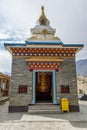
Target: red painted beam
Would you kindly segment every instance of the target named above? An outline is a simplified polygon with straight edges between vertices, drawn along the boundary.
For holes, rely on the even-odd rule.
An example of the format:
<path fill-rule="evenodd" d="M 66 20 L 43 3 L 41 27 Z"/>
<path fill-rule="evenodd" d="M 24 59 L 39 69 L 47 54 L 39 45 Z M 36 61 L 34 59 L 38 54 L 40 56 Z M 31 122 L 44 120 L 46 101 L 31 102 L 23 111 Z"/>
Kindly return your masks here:
<path fill-rule="evenodd" d="M 28 68 L 28 70 L 57 70 L 58 72 L 59 68 L 36 68 L 32 67 L 34 68 Z"/>

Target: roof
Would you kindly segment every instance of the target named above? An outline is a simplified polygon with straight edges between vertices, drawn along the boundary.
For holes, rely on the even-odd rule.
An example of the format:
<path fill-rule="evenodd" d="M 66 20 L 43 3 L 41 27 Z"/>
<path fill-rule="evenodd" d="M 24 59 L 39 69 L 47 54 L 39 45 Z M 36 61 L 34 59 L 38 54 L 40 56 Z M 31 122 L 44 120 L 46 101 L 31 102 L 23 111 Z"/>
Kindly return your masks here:
<path fill-rule="evenodd" d="M 29 45 L 33 44 L 38 45 L 62 45 L 63 44 L 62 41 L 58 40 L 60 41 L 56 40 L 58 41 L 54 41 L 50 40 L 52 41 L 26 41 L 27 46 L 29 43 Z"/>
<path fill-rule="evenodd" d="M 72 44 L 63 44 L 64 47 L 83 47 L 85 45 L 83 44 L 74 43 Z"/>
<path fill-rule="evenodd" d="M 11 77 L 7 75 L 0 72 L 0 78 L 8 79 L 12 78 Z"/>
<path fill-rule="evenodd" d="M 58 41 L 28 41 L 30 42 L 27 41 L 23 43 L 18 42 L 17 44 L 17 42 L 15 43 L 16 42 L 12 43 L 7 42 L 9 43 L 4 43 L 5 46 L 14 47 L 12 46 L 16 47 L 20 47 L 24 46 L 24 47 L 28 45 L 37 45 L 35 46 L 40 45 L 55 45 L 53 46 L 58 45 L 62 45 L 64 47 L 83 47 L 84 45 L 85 44 L 80 44 L 76 43 L 72 44 L 71 43 L 67 44 L 63 44 L 62 42 Z"/>

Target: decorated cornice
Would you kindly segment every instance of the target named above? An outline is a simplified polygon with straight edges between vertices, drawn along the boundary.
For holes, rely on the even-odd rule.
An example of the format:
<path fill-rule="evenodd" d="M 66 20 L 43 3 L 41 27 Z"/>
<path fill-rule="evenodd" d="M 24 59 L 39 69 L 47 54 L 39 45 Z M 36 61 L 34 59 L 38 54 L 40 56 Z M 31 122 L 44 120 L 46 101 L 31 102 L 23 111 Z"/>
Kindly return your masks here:
<path fill-rule="evenodd" d="M 54 60 L 53 62 L 53 59 L 50 59 L 50 61 L 47 61 L 46 59 L 42 61 L 38 59 L 37 58 L 37 62 L 36 60 L 31 58 L 32 59 L 26 59 L 25 61 L 27 62 L 29 70 L 31 70 L 36 69 L 34 70 L 38 69 L 36 70 L 40 69 L 44 69 L 47 70 L 45 69 L 50 70 L 48 69 L 54 70 L 58 70 L 60 66 L 63 61 L 62 59 L 58 60 Z"/>
<path fill-rule="evenodd" d="M 15 48 L 10 48 L 12 52 L 12 55 L 15 56 L 36 56 L 34 57 L 39 56 L 53 56 L 51 57 L 55 56 L 58 57 L 56 56 L 63 57 L 74 57 L 76 52 L 78 48 L 19 48 L 13 47 Z"/>
<path fill-rule="evenodd" d="M 48 69 L 47 70 L 49 69 L 54 70 L 58 70 L 60 66 L 63 61 L 63 59 L 59 59 L 50 57 L 46 57 L 42 58 L 38 56 L 39 57 L 34 58 L 36 57 L 31 57 L 29 60 L 29 58 L 24 61 L 26 61 L 28 65 L 30 70 L 37 69 L 46 69 L 44 70 Z"/>

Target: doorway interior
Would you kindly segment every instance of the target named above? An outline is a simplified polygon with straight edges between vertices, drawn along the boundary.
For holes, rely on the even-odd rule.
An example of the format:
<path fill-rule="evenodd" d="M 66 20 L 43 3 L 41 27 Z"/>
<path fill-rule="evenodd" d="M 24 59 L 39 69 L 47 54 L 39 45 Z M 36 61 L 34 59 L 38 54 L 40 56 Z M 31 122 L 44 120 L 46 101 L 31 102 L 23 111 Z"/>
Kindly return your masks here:
<path fill-rule="evenodd" d="M 53 102 L 53 82 L 52 77 L 53 79 L 53 73 L 51 72 L 36 72 L 35 75 L 35 80 L 36 78 L 35 85 L 35 96 L 36 102 Z"/>

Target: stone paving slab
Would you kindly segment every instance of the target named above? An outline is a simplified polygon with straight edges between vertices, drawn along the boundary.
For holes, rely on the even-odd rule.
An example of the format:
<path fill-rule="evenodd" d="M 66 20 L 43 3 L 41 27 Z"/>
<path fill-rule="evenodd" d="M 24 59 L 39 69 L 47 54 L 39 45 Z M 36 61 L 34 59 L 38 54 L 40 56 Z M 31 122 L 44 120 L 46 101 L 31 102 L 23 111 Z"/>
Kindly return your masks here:
<path fill-rule="evenodd" d="M 0 130 L 71 130 L 69 129 L 76 130 L 87 130 L 87 123 L 85 122 L 67 122 L 69 121 L 65 122 L 60 122 L 52 121 L 54 122 L 49 122 L 45 121 L 47 122 L 23 122 L 9 123 L 4 123 L 6 124 L 0 123 Z"/>
<path fill-rule="evenodd" d="M 83 102 L 81 102 L 80 109 L 82 111 L 78 112 L 69 113 L 57 114 L 44 114 L 40 115 L 42 114 L 34 115 L 29 115 L 29 113 L 8 113 L 8 102 L 4 103 L 6 104 L 0 105 L 0 122 L 4 122 L 2 121 L 6 122 L 17 121 L 15 120 L 20 121 L 87 121 L 87 102 L 84 102 L 85 106 L 83 106 Z"/>
<path fill-rule="evenodd" d="M 80 112 L 67 113 L 61 114 L 44 114 L 40 115 L 42 114 L 34 115 L 29 115 L 29 113 L 8 113 L 8 106 L 9 102 L 7 102 L 4 104 L 0 105 L 0 130 L 16 130 L 14 129 L 21 130 L 71 130 L 69 129 L 76 130 L 87 130 L 87 102 L 85 101 L 80 101 Z"/>
<path fill-rule="evenodd" d="M 43 121 L 41 122 L 46 121 L 61 121 L 61 122 L 69 120 L 70 121 L 80 121 L 80 120 L 78 117 L 77 119 L 75 115 L 67 114 L 69 115 L 65 114 L 61 114 L 63 115 L 59 114 L 54 115 L 52 114 L 50 115 L 46 114 L 42 115 L 28 115 L 24 114 L 21 119 L 21 121 Z"/>

